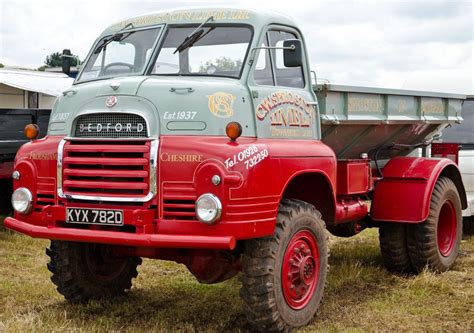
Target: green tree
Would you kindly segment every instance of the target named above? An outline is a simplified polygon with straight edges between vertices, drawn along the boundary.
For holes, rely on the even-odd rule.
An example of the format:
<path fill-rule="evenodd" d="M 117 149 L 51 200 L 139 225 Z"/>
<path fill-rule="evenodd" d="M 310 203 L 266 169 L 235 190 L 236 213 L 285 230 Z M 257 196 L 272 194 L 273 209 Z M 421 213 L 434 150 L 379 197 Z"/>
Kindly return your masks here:
<path fill-rule="evenodd" d="M 62 59 L 61 57 L 62 53 L 60 52 L 54 52 L 47 56 L 44 62 L 46 66 L 51 67 L 61 67 L 62 65 Z M 74 54 L 72 59 L 71 57 L 71 66 L 76 66 L 81 64 L 81 61 L 80 61 L 78 56 Z"/>
<path fill-rule="evenodd" d="M 0 68 L 4 68 L 4 66 L 1 62 L 0 64 Z"/>
<path fill-rule="evenodd" d="M 206 73 L 210 67 L 215 67 L 217 71 L 233 71 L 238 70 L 242 67 L 242 62 L 239 58 L 239 60 L 234 60 L 230 58 L 223 56 L 212 61 L 212 60 L 207 61 L 204 65 L 200 65 L 199 72 L 203 72 Z"/>

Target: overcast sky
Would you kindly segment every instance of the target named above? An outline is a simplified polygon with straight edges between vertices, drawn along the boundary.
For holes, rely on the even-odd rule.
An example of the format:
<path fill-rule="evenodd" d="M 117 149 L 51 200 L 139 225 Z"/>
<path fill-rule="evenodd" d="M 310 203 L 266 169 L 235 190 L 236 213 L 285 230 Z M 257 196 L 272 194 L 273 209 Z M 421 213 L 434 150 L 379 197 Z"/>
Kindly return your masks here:
<path fill-rule="evenodd" d="M 83 60 L 95 38 L 109 25 L 122 19 L 151 12 L 179 7 L 219 6 L 278 11 L 292 16 L 298 23 L 306 38 L 312 69 L 316 71 L 319 78 L 327 79 L 332 83 L 442 91 L 474 94 L 474 51 L 473 30 L 474 8 L 472 0 L 350 1 L 329 1 L 269 0 L 260 2 L 256 0 L 201 1 L 103 0 L 54 1 L 50 0 L 0 0 L 0 64 L 36 68 L 42 65 L 47 54 L 69 48 Z"/>

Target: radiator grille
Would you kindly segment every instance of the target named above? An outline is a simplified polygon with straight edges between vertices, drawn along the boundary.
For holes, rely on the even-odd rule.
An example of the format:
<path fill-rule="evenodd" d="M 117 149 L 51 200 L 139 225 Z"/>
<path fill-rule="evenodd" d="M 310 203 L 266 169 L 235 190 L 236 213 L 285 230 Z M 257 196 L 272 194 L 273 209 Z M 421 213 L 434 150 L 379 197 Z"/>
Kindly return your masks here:
<path fill-rule="evenodd" d="M 195 210 L 196 192 L 192 184 L 186 183 L 179 184 L 178 182 L 173 184 L 165 184 L 163 187 L 163 218 L 171 220 L 197 220 Z"/>
<path fill-rule="evenodd" d="M 104 138 L 139 138 L 148 137 L 147 124 L 143 117 L 135 114 L 123 113 L 98 113 L 94 114 L 81 115 L 76 121 L 74 137 Z"/>
<path fill-rule="evenodd" d="M 46 206 L 55 204 L 55 179 L 47 177 L 38 177 L 37 181 L 36 202 L 35 200 L 34 211 L 39 212 Z"/>
<path fill-rule="evenodd" d="M 65 195 L 79 195 L 103 197 L 124 197 L 129 198 L 142 197 L 149 193 L 150 155 L 150 141 L 92 141 L 75 140 L 65 143 L 63 153 L 63 167 L 62 188 Z"/>

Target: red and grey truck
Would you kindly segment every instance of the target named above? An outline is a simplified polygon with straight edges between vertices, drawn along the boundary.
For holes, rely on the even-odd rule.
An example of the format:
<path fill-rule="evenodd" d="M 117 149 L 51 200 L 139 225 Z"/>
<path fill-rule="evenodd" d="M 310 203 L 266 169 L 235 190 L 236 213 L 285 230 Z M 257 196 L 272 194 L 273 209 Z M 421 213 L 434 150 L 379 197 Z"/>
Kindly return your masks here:
<path fill-rule="evenodd" d="M 217 283 L 242 273 L 241 295 L 249 322 L 258 331 L 283 331 L 309 323 L 319 308 L 328 271 L 328 249 L 326 229 L 337 236 L 353 236 L 366 227 L 379 227 L 382 256 L 388 269 L 397 272 L 417 272 L 427 267 L 437 272 L 451 268 L 458 254 L 462 229 L 462 210 L 468 206 L 458 166 L 452 160 L 408 157 L 411 150 L 430 143 L 445 126 L 461 121 L 462 95 L 328 85 L 313 86 L 304 38 L 294 21 L 282 15 L 233 9 L 194 9 L 158 13 L 132 18 L 108 27 L 95 42 L 73 86 L 62 94 L 53 107 L 47 136 L 23 145 L 15 159 L 13 203 L 15 214 L 5 220 L 6 227 L 33 237 L 51 239 L 51 246 L 46 250 L 53 282 L 68 301 L 75 302 L 118 295 L 129 289 L 142 257 L 176 261 L 185 265 L 201 283 Z"/>

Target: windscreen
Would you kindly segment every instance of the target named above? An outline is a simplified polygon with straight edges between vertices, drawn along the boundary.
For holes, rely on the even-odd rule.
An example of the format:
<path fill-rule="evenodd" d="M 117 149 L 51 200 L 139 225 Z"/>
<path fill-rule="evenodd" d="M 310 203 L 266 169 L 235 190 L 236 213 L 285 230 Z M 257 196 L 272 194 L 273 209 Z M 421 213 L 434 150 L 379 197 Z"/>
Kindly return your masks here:
<path fill-rule="evenodd" d="M 132 31 L 123 31 L 111 36 L 106 36 L 94 45 L 94 50 L 86 63 L 78 81 L 85 81 L 118 76 L 134 75 L 142 73 L 151 56 L 156 41 L 159 35 L 161 28 L 153 28 L 151 29 Z"/>
<path fill-rule="evenodd" d="M 196 31 L 196 27 L 171 27 L 168 31 L 152 70 L 152 74 L 165 75 L 194 75 L 215 76 L 232 77 L 236 78 L 240 77 L 241 72 L 253 33 L 249 27 L 202 27 Z"/>

